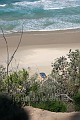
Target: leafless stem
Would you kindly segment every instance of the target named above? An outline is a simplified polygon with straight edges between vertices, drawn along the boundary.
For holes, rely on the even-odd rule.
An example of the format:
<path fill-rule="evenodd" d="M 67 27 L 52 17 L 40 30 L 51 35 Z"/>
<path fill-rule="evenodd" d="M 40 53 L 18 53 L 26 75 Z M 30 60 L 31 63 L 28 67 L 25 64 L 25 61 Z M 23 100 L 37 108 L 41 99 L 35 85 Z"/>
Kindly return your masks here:
<path fill-rule="evenodd" d="M 6 44 L 7 52 L 7 77 L 8 75 L 8 68 L 9 58 L 9 54 L 8 43 L 3 31 L 2 27 L 1 29 L 3 36 L 4 39 Z"/>
<path fill-rule="evenodd" d="M 22 30 L 20 40 L 17 46 L 10 59 L 8 65 L 9 66 L 14 57 L 14 56 L 18 49 L 20 45 L 22 39 L 23 33 L 23 27 L 22 25 Z"/>
<path fill-rule="evenodd" d="M 17 51 L 20 45 L 22 39 L 23 33 L 23 24 L 22 26 L 22 30 L 19 42 L 16 48 L 11 57 L 10 59 L 9 56 L 9 48 L 8 50 L 9 46 L 8 48 L 8 43 L 6 38 L 4 34 L 4 32 L 2 28 L 1 29 L 3 36 L 4 39 L 6 44 L 7 52 L 7 76 L 8 78 L 9 70 L 9 66 L 13 59 L 15 54 L 16 54 Z M 9 78 L 8 81 L 8 94 L 10 92 L 9 87 Z"/>

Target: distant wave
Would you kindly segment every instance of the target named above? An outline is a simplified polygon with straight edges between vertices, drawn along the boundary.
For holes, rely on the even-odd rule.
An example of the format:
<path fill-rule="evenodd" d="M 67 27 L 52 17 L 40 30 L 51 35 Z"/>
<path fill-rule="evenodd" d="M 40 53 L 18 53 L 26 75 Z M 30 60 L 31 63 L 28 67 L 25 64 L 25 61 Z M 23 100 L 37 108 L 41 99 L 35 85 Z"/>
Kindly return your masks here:
<path fill-rule="evenodd" d="M 5 7 L 7 5 L 5 4 L 0 4 L 0 7 Z"/>
<path fill-rule="evenodd" d="M 78 0 L 41 0 L 43 4 L 45 10 L 56 9 L 61 9 L 73 7 L 77 7 L 80 6 L 80 1 Z"/>
<path fill-rule="evenodd" d="M 44 8 L 44 10 L 55 10 L 60 9 L 64 9 L 66 7 L 57 7 L 55 8 Z"/>
<path fill-rule="evenodd" d="M 34 7 L 39 8 L 37 7 L 42 8 L 45 10 L 49 10 L 52 9 L 50 10 L 55 9 L 62 9 L 70 7 L 76 7 L 80 6 L 80 3 L 77 3 L 76 0 L 74 2 L 71 0 L 64 0 L 66 1 L 60 0 L 61 1 L 57 0 L 55 1 L 53 0 L 37 0 L 39 1 L 34 1 L 32 2 L 28 1 L 24 1 L 12 3 L 12 5 L 17 6 L 19 6 L 31 8 L 36 8 Z"/>
<path fill-rule="evenodd" d="M 48 8 L 44 8 L 44 10 L 55 10 L 59 9 L 63 9 L 67 8 L 65 9 L 72 8 L 80 7 L 80 5 L 77 5 L 72 7 L 71 6 L 67 7 L 61 7 L 51 8 L 53 7 Z"/>
<path fill-rule="evenodd" d="M 41 4 L 41 1 L 36 1 L 32 2 L 26 1 L 22 1 L 24 2 L 16 2 L 11 4 L 14 5 L 22 6 L 31 5 L 36 5 L 39 4 L 37 5 Z"/>

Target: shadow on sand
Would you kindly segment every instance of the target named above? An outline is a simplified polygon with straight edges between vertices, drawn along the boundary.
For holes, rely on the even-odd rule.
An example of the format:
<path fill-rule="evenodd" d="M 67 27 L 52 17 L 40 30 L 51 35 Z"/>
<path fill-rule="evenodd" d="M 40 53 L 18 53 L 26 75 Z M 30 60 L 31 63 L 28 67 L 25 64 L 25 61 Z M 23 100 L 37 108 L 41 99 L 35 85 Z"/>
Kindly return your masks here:
<path fill-rule="evenodd" d="M 80 120 L 80 112 L 78 113 L 74 113 L 74 114 L 71 118 L 71 120 Z"/>
<path fill-rule="evenodd" d="M 28 111 L 26 111 L 20 106 L 15 102 L 13 102 L 13 100 L 11 98 L 4 95 L 0 95 L 0 120 L 30 120 L 30 117 Z M 80 120 L 80 112 L 75 112 L 70 118 L 69 120 Z"/>
<path fill-rule="evenodd" d="M 15 102 L 12 102 L 14 101 L 10 98 L 4 95 L 0 95 L 0 120 L 29 120 L 29 113 L 22 108 Z"/>

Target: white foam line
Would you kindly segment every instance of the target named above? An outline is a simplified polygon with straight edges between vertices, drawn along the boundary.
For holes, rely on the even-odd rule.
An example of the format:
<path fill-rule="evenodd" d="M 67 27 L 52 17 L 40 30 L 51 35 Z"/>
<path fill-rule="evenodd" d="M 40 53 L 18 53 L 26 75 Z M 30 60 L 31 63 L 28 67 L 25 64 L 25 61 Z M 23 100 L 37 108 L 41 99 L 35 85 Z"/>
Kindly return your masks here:
<path fill-rule="evenodd" d="M 0 3 L 0 7 L 5 7 L 7 5 L 5 4 L 1 5 Z"/>
<path fill-rule="evenodd" d="M 75 29 L 65 29 L 67 30 L 62 30 L 50 31 L 28 31 L 23 33 L 25 34 L 26 33 L 28 35 L 45 35 L 54 34 L 52 33 L 56 34 L 60 34 L 69 33 L 80 32 L 80 28 L 79 30 Z M 12 35 L 5 38 L 7 38 L 18 37 L 16 36 L 20 35 L 20 33 L 17 33 L 17 35 Z M 34 32 L 41 32 L 39 33 L 32 33 Z M 0 39 L 4 39 L 2 36 Z M 42 32 L 47 32 L 45 33 L 40 33 Z M 71 31 L 68 31 L 69 30 Z M 14 34 L 14 33 L 13 32 L 13 34 Z"/>

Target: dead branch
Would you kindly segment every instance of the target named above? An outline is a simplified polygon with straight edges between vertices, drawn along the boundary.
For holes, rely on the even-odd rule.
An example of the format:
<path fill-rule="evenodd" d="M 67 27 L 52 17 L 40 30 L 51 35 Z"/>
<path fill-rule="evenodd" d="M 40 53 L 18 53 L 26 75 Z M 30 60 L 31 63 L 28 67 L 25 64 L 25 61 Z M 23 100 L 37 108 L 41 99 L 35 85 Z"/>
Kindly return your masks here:
<path fill-rule="evenodd" d="M 23 32 L 23 24 L 22 26 L 22 30 L 19 42 L 16 48 L 11 57 L 10 59 L 9 56 L 9 48 L 8 50 L 9 46 L 8 48 L 8 43 L 6 38 L 4 34 L 4 32 L 2 28 L 1 29 L 3 36 L 4 39 L 6 44 L 7 52 L 7 78 L 8 76 L 9 70 L 9 66 L 13 59 L 15 54 L 16 54 L 17 51 L 19 47 L 22 40 Z M 9 89 L 9 78 L 8 81 L 8 94 L 10 90 Z"/>
<path fill-rule="evenodd" d="M 2 34 L 6 44 L 7 54 L 7 77 L 8 75 L 8 68 L 9 58 L 9 54 L 8 43 L 6 37 L 5 37 L 3 29 L 1 27 Z"/>
<path fill-rule="evenodd" d="M 20 45 L 22 39 L 23 33 L 23 27 L 22 25 L 22 30 L 20 40 L 17 46 L 17 47 L 13 53 L 9 61 L 8 66 L 9 66 L 14 57 L 14 56 L 18 49 Z"/>

